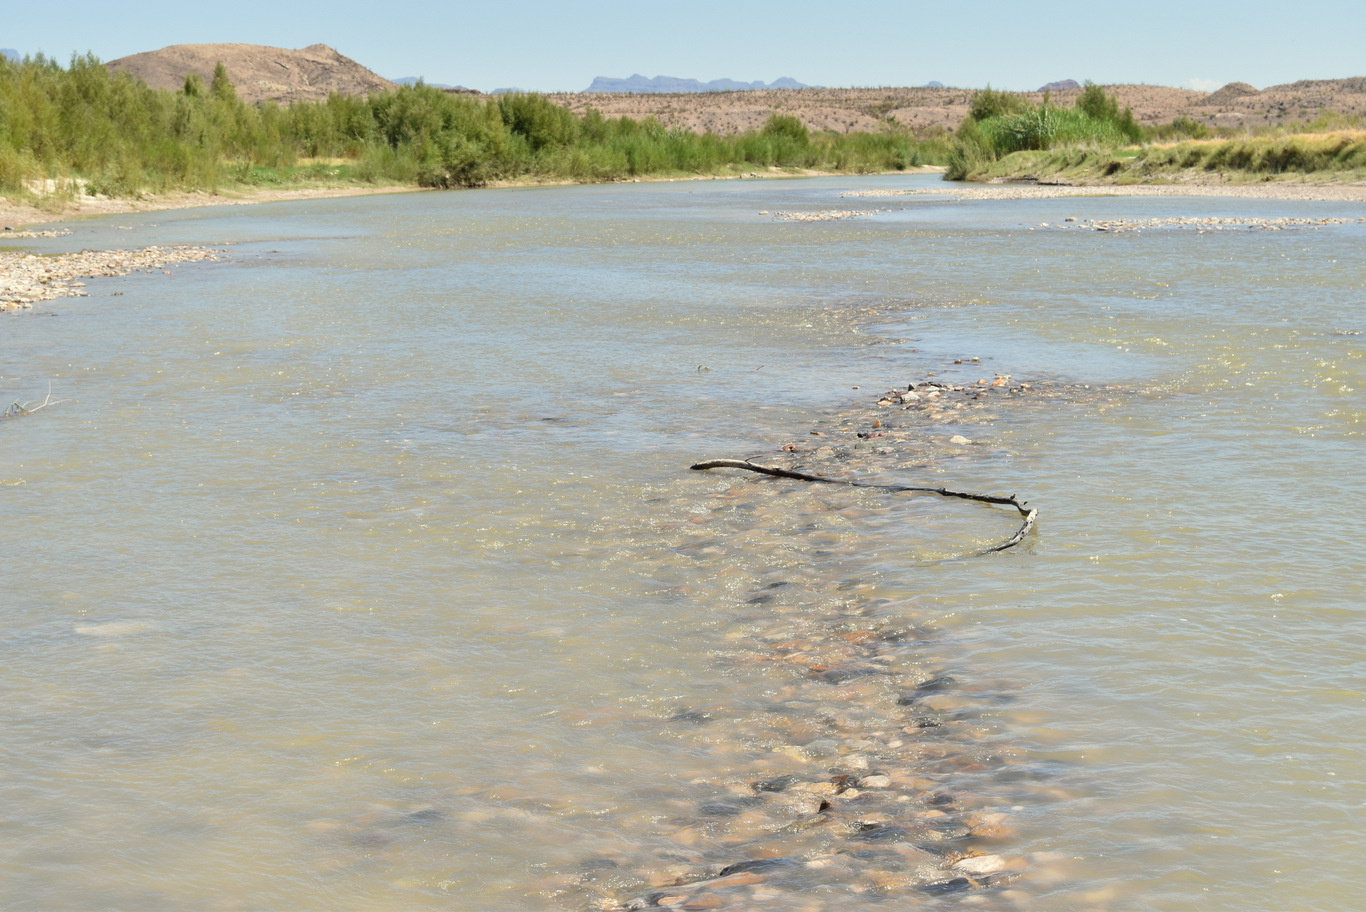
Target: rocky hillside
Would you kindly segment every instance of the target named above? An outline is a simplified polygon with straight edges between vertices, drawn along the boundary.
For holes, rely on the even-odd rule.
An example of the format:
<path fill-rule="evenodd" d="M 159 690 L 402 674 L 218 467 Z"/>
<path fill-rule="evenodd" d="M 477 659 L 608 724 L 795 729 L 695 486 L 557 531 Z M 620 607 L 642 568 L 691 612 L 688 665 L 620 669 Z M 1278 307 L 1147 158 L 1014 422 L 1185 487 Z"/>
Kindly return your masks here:
<path fill-rule="evenodd" d="M 925 86 L 920 88 L 811 89 L 656 95 L 566 94 L 550 96 L 554 101 L 577 112 L 593 106 L 607 116 L 657 117 L 666 127 L 727 133 L 758 129 L 774 111 L 799 116 L 811 129 L 841 132 L 876 131 L 891 121 L 919 131 L 937 128 L 955 129 L 966 115 L 974 90 Z M 1366 76 L 1346 79 L 1305 81 L 1259 90 L 1244 83 L 1232 83 L 1213 93 L 1151 85 L 1113 85 L 1105 87 L 1145 125 L 1165 124 L 1180 116 L 1213 125 L 1233 127 L 1303 122 L 1326 110 L 1366 116 Z M 1049 97 L 1054 104 L 1072 105 L 1081 88 L 1054 89 Z M 1043 100 L 1043 91 L 1022 94 L 1036 104 Z"/>
<path fill-rule="evenodd" d="M 199 44 L 174 46 L 117 59 L 106 64 L 110 70 L 126 72 L 156 88 L 181 89 L 189 72 L 198 73 L 207 86 L 218 61 L 224 64 L 240 98 L 249 103 L 271 100 L 286 104 L 302 100 L 322 100 L 332 92 L 350 95 L 364 95 L 394 89 L 393 84 L 326 45 L 316 44 L 300 50 L 294 50 L 244 44 Z"/>

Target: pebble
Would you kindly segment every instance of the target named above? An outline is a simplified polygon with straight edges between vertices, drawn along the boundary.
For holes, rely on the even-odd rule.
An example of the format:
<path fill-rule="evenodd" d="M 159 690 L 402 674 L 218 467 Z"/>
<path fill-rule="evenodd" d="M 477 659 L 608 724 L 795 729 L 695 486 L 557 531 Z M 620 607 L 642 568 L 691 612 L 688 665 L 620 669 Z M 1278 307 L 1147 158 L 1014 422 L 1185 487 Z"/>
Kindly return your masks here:
<path fill-rule="evenodd" d="M 1011 861 L 999 855 L 980 855 L 959 860 L 952 865 L 953 870 L 973 875 L 983 875 L 1001 872 L 1006 870 L 1010 867 Z"/>

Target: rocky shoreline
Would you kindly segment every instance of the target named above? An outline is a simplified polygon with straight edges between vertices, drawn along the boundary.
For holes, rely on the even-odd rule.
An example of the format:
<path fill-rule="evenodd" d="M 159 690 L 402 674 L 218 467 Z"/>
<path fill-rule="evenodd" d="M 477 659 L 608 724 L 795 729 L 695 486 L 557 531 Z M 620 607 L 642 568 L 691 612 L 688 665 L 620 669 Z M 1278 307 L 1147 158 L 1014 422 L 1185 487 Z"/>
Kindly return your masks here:
<path fill-rule="evenodd" d="M 147 272 L 161 271 L 170 274 L 166 267 L 180 263 L 219 260 L 225 250 L 194 246 L 152 247 L 130 250 L 86 251 L 67 254 L 39 254 L 0 250 L 0 311 L 31 310 L 36 303 L 64 297 L 87 296 L 85 278 L 121 276 L 140 271 Z M 59 236 L 53 232 L 33 236 Z"/>
<path fill-rule="evenodd" d="M 1160 197 L 1173 196 L 1351 202 L 1366 202 L 1366 185 L 1299 182 L 1232 183 L 1189 181 L 1160 184 L 1050 184 L 1027 182 L 1007 182 L 991 184 L 971 184 L 947 181 L 942 188 L 849 191 L 840 195 L 850 198 L 878 198 L 933 195 L 950 197 L 960 200 L 1005 200 L 1111 196 L 1134 197 Z"/>
<path fill-rule="evenodd" d="M 0 197 L 0 226 L 5 230 L 0 239 L 23 236 L 22 226 L 45 224 L 92 217 L 216 206 L 247 205 L 269 202 L 279 202 L 424 191 L 422 187 L 397 185 L 330 186 L 288 189 L 238 189 L 218 191 L 180 191 L 161 194 L 144 193 L 134 198 L 113 198 L 101 195 L 94 196 L 81 193 L 68 198 L 39 197 L 31 200 Z M 45 231 L 28 236 L 53 236 Z"/>

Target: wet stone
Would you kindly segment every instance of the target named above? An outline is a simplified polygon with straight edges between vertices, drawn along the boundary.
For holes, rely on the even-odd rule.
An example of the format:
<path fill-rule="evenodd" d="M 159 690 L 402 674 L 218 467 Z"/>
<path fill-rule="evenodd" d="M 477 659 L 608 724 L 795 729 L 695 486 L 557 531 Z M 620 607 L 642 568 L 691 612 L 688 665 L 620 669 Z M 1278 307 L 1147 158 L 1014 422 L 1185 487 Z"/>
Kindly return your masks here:
<path fill-rule="evenodd" d="M 734 816 L 742 813 L 743 808 L 737 805 L 715 803 L 703 805 L 699 808 L 699 812 L 702 816 L 717 817 L 725 817 Z"/>
<path fill-rule="evenodd" d="M 925 885 L 919 888 L 921 892 L 934 896 L 942 896 L 965 892 L 972 889 L 974 885 L 972 881 L 964 877 L 958 877 L 949 880 Z"/>
<path fill-rule="evenodd" d="M 726 866 L 717 873 L 717 878 L 723 878 L 742 873 L 771 871 L 775 869 L 794 867 L 798 863 L 789 858 L 780 857 L 767 859 L 757 859 L 738 862 Z"/>
<path fill-rule="evenodd" d="M 799 818 L 810 817 L 829 807 L 829 803 L 817 797 L 795 792 L 787 793 L 773 793 L 773 797 L 766 804 L 773 813 L 792 818 Z"/>
<path fill-rule="evenodd" d="M 435 808 L 428 808 L 405 815 L 396 822 L 401 825 L 424 825 L 445 822 L 449 816 L 442 810 Z"/>
<path fill-rule="evenodd" d="M 995 855 L 982 855 L 961 859 L 953 864 L 953 869 L 972 875 L 985 875 L 1003 872 L 1009 867 L 1009 861 L 1001 856 Z"/>
<path fill-rule="evenodd" d="M 763 780 L 757 781 L 751 784 L 754 789 L 758 792 L 781 792 L 800 782 L 800 778 L 794 775 L 787 775 L 768 780 Z"/>
<path fill-rule="evenodd" d="M 952 821 L 916 825 L 909 835 L 918 844 L 931 844 L 961 839 L 970 835 L 970 828 L 960 822 Z"/>
<path fill-rule="evenodd" d="M 870 842 L 900 842 L 907 841 L 908 833 L 903 827 L 871 824 L 864 824 L 853 834 L 852 838 Z"/>
<path fill-rule="evenodd" d="M 948 675 L 942 675 L 930 679 L 921 683 L 916 686 L 916 692 L 922 695 L 941 691 L 957 683 L 956 679 Z"/>
<path fill-rule="evenodd" d="M 812 676 L 830 684 L 842 684 L 871 675 L 886 674 L 885 670 L 869 668 L 848 668 L 844 669 L 831 669 L 809 672 Z"/>

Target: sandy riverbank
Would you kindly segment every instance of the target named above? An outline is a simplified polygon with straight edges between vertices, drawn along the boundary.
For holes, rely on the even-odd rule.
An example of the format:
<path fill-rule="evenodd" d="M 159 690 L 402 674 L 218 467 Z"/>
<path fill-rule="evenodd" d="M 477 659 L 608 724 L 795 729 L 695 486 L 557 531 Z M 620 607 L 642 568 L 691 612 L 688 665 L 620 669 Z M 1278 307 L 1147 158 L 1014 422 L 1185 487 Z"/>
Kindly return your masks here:
<path fill-rule="evenodd" d="M 0 227 L 18 231 L 26 226 L 55 223 L 88 217 L 214 206 L 237 205 L 418 191 L 425 188 L 397 185 L 381 185 L 322 188 L 202 191 L 169 193 L 160 195 L 146 194 L 138 199 L 99 197 L 82 195 L 69 200 L 54 200 L 42 207 L 23 201 L 0 197 Z"/>
<path fill-rule="evenodd" d="M 80 196 L 69 201 L 53 199 L 46 206 L 0 197 L 0 229 L 17 233 L 32 225 L 48 225 L 89 217 L 213 206 L 244 205 L 273 202 L 412 192 L 438 192 L 428 188 L 403 185 L 351 186 L 324 188 L 203 191 L 170 193 L 162 195 L 147 194 L 138 199 Z M 632 179 L 628 182 L 694 181 L 838 176 L 832 172 L 767 168 L 732 174 L 681 176 L 646 176 Z M 580 182 L 564 179 L 542 180 L 528 178 L 496 181 L 489 184 L 489 189 L 500 189 L 574 185 Z M 936 173 L 944 169 L 927 166 L 896 173 Z"/>
<path fill-rule="evenodd" d="M 982 184 L 946 181 L 942 187 L 905 190 L 884 190 L 850 191 L 841 196 L 855 198 L 884 198 L 908 196 L 949 194 L 959 199 L 980 199 L 987 200 L 1111 196 L 1184 196 L 1317 201 L 1366 202 L 1366 184 L 1328 184 L 1297 182 L 1230 183 L 1183 183 L 1110 185 L 1104 184 L 1074 185 L 1022 183 Z"/>

